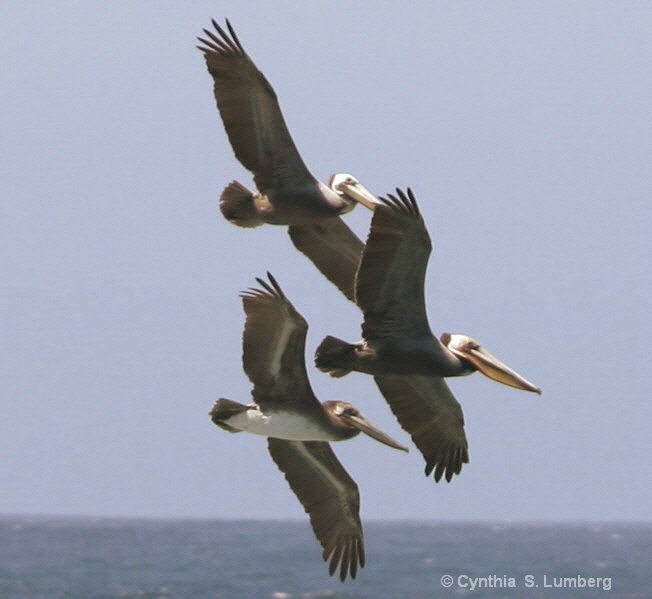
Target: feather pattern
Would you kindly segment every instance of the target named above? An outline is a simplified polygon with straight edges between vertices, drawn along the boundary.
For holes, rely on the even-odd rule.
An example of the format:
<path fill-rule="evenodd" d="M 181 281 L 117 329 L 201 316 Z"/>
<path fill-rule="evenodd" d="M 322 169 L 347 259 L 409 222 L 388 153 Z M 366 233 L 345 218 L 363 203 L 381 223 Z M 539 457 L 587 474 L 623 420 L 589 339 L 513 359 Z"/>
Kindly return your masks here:
<path fill-rule="evenodd" d="M 294 245 L 315 264 L 321 273 L 336 286 L 349 300 L 354 301 L 355 287 L 355 274 L 358 268 L 364 247 L 363 243 L 340 217 L 336 217 L 305 225 L 293 225 L 289 227 L 289 234 Z"/>
<path fill-rule="evenodd" d="M 315 441 L 291 441 L 268 438 L 268 448 L 273 460 L 284 474 L 288 483 L 303 505 L 306 512 L 309 516 L 312 528 L 323 549 L 323 559 L 329 563 L 329 572 L 332 576 L 338 569 L 340 578 L 343 582 L 348 575 L 352 578 L 356 577 L 358 567 L 363 567 L 365 562 L 362 525 L 359 517 L 360 501 L 358 487 L 340 463 L 328 443 Z M 310 476 L 309 485 L 306 476 Z"/>
<path fill-rule="evenodd" d="M 251 288 L 241 294 L 246 318 L 243 336 L 243 364 L 245 372 L 253 385 L 252 395 L 256 403 L 263 405 L 266 399 L 273 399 L 276 404 L 283 401 L 294 401 L 309 402 L 318 407 L 319 403 L 310 385 L 305 365 L 305 342 L 308 328 L 308 324 L 287 298 L 272 275 L 268 273 L 269 283 L 259 278 L 255 279 L 263 289 Z"/>
<path fill-rule="evenodd" d="M 370 230 L 357 275 L 355 291 L 356 302 L 365 315 L 362 327 L 363 337 L 367 339 L 391 336 L 400 337 L 417 337 L 431 334 L 426 312 L 424 288 L 427 264 L 432 248 L 430 237 L 411 190 L 407 189 L 407 194 L 397 188 L 397 196 L 391 195 L 381 199 L 383 205 L 377 207 L 372 218 Z"/>
<path fill-rule="evenodd" d="M 257 188 L 262 191 L 273 187 L 284 188 L 290 181 L 293 186 L 313 185 L 317 182 L 305 165 L 288 130 L 274 89 L 243 48 L 230 22 L 226 20 L 227 32 L 216 21 L 212 20 L 215 32 L 204 28 L 205 38 L 198 38 L 202 45 L 197 47 L 203 52 L 209 72 L 213 78 L 215 99 L 226 131 L 237 159 L 253 174 Z"/>
<path fill-rule="evenodd" d="M 449 482 L 455 474 L 460 474 L 463 464 L 469 462 L 468 444 L 464 429 L 464 420 L 461 406 L 450 391 L 443 378 L 418 375 L 403 376 L 397 375 L 377 375 L 373 378 L 400 424 L 411 436 L 413 441 L 426 460 L 425 475 L 429 476 L 434 468 L 434 477 L 437 482 L 443 477 Z"/>

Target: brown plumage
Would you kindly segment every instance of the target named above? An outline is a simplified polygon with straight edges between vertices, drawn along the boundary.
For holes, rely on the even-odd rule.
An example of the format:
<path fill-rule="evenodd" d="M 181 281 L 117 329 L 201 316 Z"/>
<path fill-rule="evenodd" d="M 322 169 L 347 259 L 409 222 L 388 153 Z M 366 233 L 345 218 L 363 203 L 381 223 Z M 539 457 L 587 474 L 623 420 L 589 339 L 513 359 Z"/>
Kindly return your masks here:
<path fill-rule="evenodd" d="M 340 217 L 302 226 L 290 226 L 288 230 L 293 243 L 303 254 L 307 256 L 324 276 L 330 281 L 351 301 L 355 301 L 355 274 L 358 268 L 364 247 L 364 243 L 356 236 Z"/>
<path fill-rule="evenodd" d="M 233 181 L 225 188 L 220 199 L 220 208 L 224 216 L 234 224 L 245 227 L 255 227 L 264 223 L 299 226 L 334 218 L 353 209 L 357 200 L 371 207 L 378 200 L 351 175 L 342 172 L 332 176 L 328 185 L 317 180 L 310 172 L 303 161 L 289 132 L 272 86 L 247 54 L 228 20 L 226 24 L 228 32 L 213 19 L 214 31 L 204 29 L 205 37 L 199 39 L 209 72 L 214 80 L 214 92 L 219 112 L 236 157 L 253 175 L 258 193 L 254 194 L 239 182 Z"/>
<path fill-rule="evenodd" d="M 310 385 L 305 366 L 305 342 L 308 324 L 287 298 L 273 276 L 268 273 L 269 282 L 257 278 L 260 288 L 252 288 L 242 294 L 243 305 L 246 316 L 243 338 L 243 367 L 253 386 L 252 395 L 256 403 L 246 405 L 224 398 L 218 399 L 210 414 L 212 421 L 221 428 L 232 433 L 244 431 L 267 436 L 269 452 L 308 514 L 315 534 L 323 549 L 323 558 L 329 562 L 330 575 L 338 570 L 342 581 L 348 576 L 353 578 L 365 560 L 362 527 L 359 516 L 360 499 L 358 488 L 336 457 L 328 443 L 350 439 L 362 432 L 383 443 L 401 450 L 408 450 L 375 427 L 351 404 L 341 401 L 319 402 Z"/>
<path fill-rule="evenodd" d="M 444 333 L 440 340 L 432 334 L 426 312 L 424 288 L 427 265 L 432 247 L 430 237 L 411 189 L 405 193 L 397 188 L 397 196 L 389 195 L 374 212 L 369 234 L 355 279 L 355 300 L 363 312 L 362 341 L 351 344 L 331 336 L 325 338 L 315 352 L 316 367 L 337 377 L 356 371 L 372 374 L 382 393 L 402 427 L 409 433 L 426 460 L 426 475 L 434 470 L 435 481 L 445 477 L 448 481 L 461 471 L 462 464 L 468 462 L 468 446 L 461 407 L 450 391 L 443 377 L 462 376 L 479 370 L 488 377 L 516 388 L 540 393 L 539 389 L 518 375 L 467 336 Z"/>
<path fill-rule="evenodd" d="M 359 202 L 372 209 L 378 200 L 351 175 L 344 173 L 333 174 L 327 186 L 320 182 L 309 172 L 290 135 L 273 88 L 245 51 L 228 19 L 227 31 L 213 20 L 214 31 L 204 30 L 206 38 L 199 38 L 208 69 L 213 79 L 216 102 L 227 134 L 237 159 L 253 174 L 257 193 L 253 193 L 238 181 L 231 181 L 221 194 L 220 209 L 227 220 L 241 227 L 256 227 L 264 223 L 287 225 L 292 242 L 333 283 L 353 301 L 353 279 L 364 245 L 339 216 L 349 211 Z"/>
<path fill-rule="evenodd" d="M 352 579 L 356 577 L 358 567 L 365 567 L 365 556 L 362 525 L 359 517 L 360 501 L 358 486 L 342 466 L 328 443 L 315 441 L 291 441 L 269 438 L 268 443 L 269 452 L 295 494 L 299 499 L 310 518 L 311 526 L 323 549 L 322 558 L 329 563 L 329 574 L 333 575 L 339 569 L 340 578 L 343 582 L 348 574 Z M 306 475 L 309 471 L 310 483 L 306 484 Z M 334 485 L 333 481 L 338 481 L 338 485 Z"/>

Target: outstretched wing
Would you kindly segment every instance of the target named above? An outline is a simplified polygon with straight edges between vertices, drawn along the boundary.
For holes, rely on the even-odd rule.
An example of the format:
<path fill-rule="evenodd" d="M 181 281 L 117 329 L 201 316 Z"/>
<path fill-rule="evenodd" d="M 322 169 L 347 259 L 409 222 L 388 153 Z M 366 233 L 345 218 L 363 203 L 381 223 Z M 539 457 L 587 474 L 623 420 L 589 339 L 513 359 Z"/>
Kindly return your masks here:
<path fill-rule="evenodd" d="M 215 98 L 224 126 L 237 159 L 253 174 L 258 190 L 264 190 L 274 186 L 283 187 L 286 181 L 291 181 L 295 185 L 314 182 L 295 145 L 285 123 L 275 92 L 270 84 L 245 51 L 230 23 L 226 21 L 228 34 L 215 20 L 211 20 L 216 32 L 204 28 L 205 38 L 198 38 L 202 45 L 197 47 L 203 52 L 209 72 L 213 78 Z"/>
<path fill-rule="evenodd" d="M 359 266 L 364 244 L 340 217 L 336 217 L 305 225 L 291 225 L 288 230 L 294 246 L 298 249 L 312 261 L 322 274 L 338 288 L 349 300 L 354 301 L 355 274 Z"/>
<path fill-rule="evenodd" d="M 390 194 L 387 199 L 381 198 L 383 204 L 375 209 L 368 238 L 361 260 L 356 280 L 356 302 L 364 313 L 363 338 L 368 339 L 390 335 L 412 337 L 430 334 L 425 305 L 424 287 L 427 264 L 432 247 L 430 238 L 412 192 L 408 188 L 407 195 L 397 188 L 398 197 Z"/>
<path fill-rule="evenodd" d="M 344 581 L 348 575 L 355 579 L 358 567 L 363 567 L 365 562 L 363 534 L 359 513 L 359 494 L 357 485 L 348 474 L 335 455 L 328 443 L 315 441 L 302 442 L 268 438 L 268 447 L 270 454 L 309 516 L 313 530 L 323 549 L 323 559 L 329 562 L 329 572 L 332 576 L 339 569 L 340 580 Z"/>
<path fill-rule="evenodd" d="M 423 455 L 426 462 L 425 473 L 427 477 L 434 469 L 434 477 L 437 482 L 444 476 L 449 483 L 453 476 L 460 473 L 463 464 L 469 462 L 468 445 L 464 429 L 464 421 L 462 409 L 443 378 L 418 375 L 375 375 L 374 379 L 402 428 L 411 435 L 413 441 Z"/>
<path fill-rule="evenodd" d="M 253 384 L 253 396 L 256 402 L 268 400 L 284 401 L 297 400 L 318 402 L 313 392 L 308 379 L 305 364 L 305 343 L 308 324 L 285 296 L 282 290 L 272 275 L 268 272 L 269 284 L 260 278 L 255 279 L 262 288 L 251 288 L 241 294 L 246 318 L 243 336 L 243 368 Z"/>

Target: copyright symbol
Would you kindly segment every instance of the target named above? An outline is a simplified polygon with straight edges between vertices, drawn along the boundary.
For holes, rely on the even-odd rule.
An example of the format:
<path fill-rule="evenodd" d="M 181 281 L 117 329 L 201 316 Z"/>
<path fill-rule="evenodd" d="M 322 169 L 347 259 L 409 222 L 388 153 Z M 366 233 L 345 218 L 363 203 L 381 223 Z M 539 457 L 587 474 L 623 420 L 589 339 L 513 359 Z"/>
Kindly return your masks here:
<path fill-rule="evenodd" d="M 448 588 L 452 586 L 454 582 L 453 577 L 450 575 L 446 575 L 441 576 L 441 581 L 440 581 L 442 586 Z"/>

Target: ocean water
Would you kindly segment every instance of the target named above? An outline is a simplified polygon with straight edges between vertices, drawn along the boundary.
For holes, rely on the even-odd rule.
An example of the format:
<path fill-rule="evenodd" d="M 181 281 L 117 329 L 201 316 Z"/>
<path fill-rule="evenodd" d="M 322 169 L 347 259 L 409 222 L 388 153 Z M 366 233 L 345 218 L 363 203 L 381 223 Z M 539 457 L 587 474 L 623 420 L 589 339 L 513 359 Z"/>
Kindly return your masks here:
<path fill-rule="evenodd" d="M 181 599 L 227 599 L 408 598 L 452 597 L 529 599 L 552 598 L 588 598 L 649 599 L 652 595 L 652 524 L 594 523 L 562 524 L 499 524 L 415 522 L 365 522 L 366 565 L 354 580 L 343 583 L 329 575 L 307 521 L 256 521 L 107 519 L 0 516 L 0 599 L 103 599 L 116 598 Z"/>

